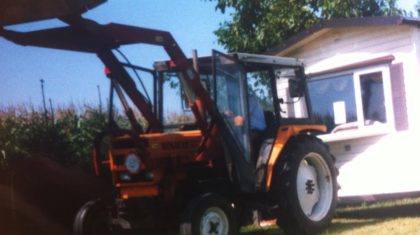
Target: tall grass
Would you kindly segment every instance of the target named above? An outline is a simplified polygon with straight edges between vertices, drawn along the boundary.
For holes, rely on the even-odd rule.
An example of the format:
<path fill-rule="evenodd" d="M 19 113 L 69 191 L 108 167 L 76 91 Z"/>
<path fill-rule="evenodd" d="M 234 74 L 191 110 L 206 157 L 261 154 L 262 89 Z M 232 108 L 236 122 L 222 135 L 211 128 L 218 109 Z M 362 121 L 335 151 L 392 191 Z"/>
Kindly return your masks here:
<path fill-rule="evenodd" d="M 97 133 L 105 129 L 107 114 L 101 111 L 99 107 L 85 105 L 81 108 L 77 108 L 73 105 L 56 109 L 53 116 L 51 113 L 46 116 L 42 109 L 36 109 L 32 106 L 28 105 L 18 105 L 0 108 L 0 168 L 5 169 L 9 168 L 13 162 L 21 158 L 37 156 L 41 156 L 50 158 L 66 166 L 73 165 L 79 165 L 83 167 L 88 167 L 91 165 L 90 154 L 91 156 L 92 143 Z"/>

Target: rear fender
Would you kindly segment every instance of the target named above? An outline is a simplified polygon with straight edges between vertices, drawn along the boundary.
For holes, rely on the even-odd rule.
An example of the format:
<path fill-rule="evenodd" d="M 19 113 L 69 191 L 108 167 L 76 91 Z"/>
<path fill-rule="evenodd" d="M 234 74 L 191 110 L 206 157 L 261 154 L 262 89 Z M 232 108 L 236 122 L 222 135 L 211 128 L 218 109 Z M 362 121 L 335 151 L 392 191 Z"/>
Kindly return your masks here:
<path fill-rule="evenodd" d="M 286 125 L 280 127 L 277 132 L 275 140 L 269 157 L 267 165 L 266 180 L 266 192 L 270 191 L 272 180 L 273 175 L 274 167 L 278 160 L 280 160 L 281 155 L 288 141 L 293 137 L 297 135 L 302 133 L 315 132 L 326 132 L 326 126 L 322 125 Z"/>

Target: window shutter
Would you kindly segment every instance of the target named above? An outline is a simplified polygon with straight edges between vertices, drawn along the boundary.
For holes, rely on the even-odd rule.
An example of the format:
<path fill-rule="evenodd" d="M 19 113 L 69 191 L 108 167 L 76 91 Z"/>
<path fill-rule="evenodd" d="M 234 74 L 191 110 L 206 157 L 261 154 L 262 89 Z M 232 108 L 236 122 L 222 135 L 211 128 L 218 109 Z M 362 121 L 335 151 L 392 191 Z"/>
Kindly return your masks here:
<path fill-rule="evenodd" d="M 397 131 L 403 130 L 407 130 L 409 126 L 408 121 L 407 109 L 406 98 L 405 86 L 404 79 L 403 66 L 402 62 L 397 64 L 392 64 L 390 68 L 392 97 L 393 103 L 395 123 L 395 127 Z"/>

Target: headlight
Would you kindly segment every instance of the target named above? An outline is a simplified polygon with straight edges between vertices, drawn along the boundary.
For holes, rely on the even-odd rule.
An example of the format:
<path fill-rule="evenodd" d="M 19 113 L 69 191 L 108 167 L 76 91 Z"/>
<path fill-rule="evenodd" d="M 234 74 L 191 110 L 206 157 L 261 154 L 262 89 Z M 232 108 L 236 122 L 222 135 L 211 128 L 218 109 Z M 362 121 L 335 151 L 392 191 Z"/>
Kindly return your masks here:
<path fill-rule="evenodd" d="M 139 173 L 139 172 L 141 165 L 141 161 L 140 157 L 133 153 L 127 155 L 125 159 L 125 166 L 130 174 L 135 174 Z"/>

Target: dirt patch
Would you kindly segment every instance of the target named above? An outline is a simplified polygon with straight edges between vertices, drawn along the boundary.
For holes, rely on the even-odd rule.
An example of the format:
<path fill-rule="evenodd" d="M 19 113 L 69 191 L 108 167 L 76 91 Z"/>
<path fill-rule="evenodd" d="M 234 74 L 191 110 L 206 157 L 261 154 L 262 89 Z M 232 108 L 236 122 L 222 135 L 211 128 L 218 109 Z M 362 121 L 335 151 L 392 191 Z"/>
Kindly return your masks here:
<path fill-rule="evenodd" d="M 4 172 L 0 172 L 0 234 L 71 234 L 74 217 L 79 209 L 85 202 L 97 198 L 110 192 L 110 187 L 94 176 L 88 174 L 77 168 L 66 168 L 46 158 L 40 157 L 23 160 L 17 162 L 11 171 Z"/>

